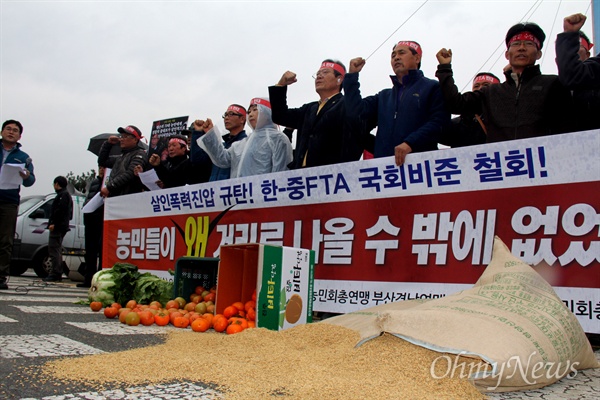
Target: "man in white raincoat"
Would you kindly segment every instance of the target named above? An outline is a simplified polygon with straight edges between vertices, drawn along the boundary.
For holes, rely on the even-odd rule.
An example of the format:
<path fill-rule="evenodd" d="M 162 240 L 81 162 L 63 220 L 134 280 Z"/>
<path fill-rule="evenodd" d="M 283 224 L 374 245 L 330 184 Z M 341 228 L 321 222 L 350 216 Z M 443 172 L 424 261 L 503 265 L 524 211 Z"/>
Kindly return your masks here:
<path fill-rule="evenodd" d="M 206 133 L 199 138 L 197 143 L 210 157 L 213 164 L 221 168 L 231 168 L 231 178 L 249 176 L 287 170 L 287 166 L 293 159 L 292 145 L 286 135 L 279 131 L 278 127 L 271 120 L 271 107 L 269 101 L 263 98 L 253 98 L 248 109 L 248 122 L 253 130 L 248 137 L 234 143 L 227 150 L 223 145 L 218 127 L 214 126 L 210 119 L 203 121 L 202 130 Z"/>

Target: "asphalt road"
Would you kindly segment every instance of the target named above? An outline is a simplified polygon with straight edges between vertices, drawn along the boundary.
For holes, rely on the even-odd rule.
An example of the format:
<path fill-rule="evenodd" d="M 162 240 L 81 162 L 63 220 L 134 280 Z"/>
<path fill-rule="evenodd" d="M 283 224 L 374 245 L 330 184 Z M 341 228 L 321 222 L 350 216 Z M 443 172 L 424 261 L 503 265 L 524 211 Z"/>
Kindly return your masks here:
<path fill-rule="evenodd" d="M 11 277 L 8 291 L 0 290 L 0 400 L 25 399 L 92 399 L 96 400 L 109 399 L 221 399 L 219 394 L 200 382 L 172 382 L 144 387 L 136 387 L 126 382 L 99 392 L 94 387 L 55 382 L 43 374 L 41 367 L 46 361 L 59 357 L 72 357 L 103 352 L 112 352 L 162 343 L 164 336 L 160 334 L 167 328 L 155 327 L 130 327 L 113 320 L 107 320 L 101 312 L 93 313 L 87 305 L 76 304 L 77 300 L 87 299 L 87 289 L 76 288 L 76 283 L 67 279 L 60 283 L 45 284 L 30 270 L 21 277 Z M 600 399 L 600 369 L 580 371 L 574 379 L 564 379 L 557 383 L 542 389 L 520 392 L 494 394 L 489 398 L 499 400 L 513 400 L 539 398 L 547 400 L 582 399 Z M 600 360 L 600 350 L 595 352 Z"/>

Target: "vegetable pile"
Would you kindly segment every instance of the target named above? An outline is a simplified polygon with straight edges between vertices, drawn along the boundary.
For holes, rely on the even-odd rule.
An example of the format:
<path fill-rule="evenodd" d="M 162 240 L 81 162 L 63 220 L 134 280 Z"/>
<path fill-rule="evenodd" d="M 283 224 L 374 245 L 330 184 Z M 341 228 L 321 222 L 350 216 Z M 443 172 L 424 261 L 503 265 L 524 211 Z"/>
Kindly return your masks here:
<path fill-rule="evenodd" d="M 88 294 L 88 299 L 90 302 L 101 302 L 104 307 L 109 306 L 113 303 L 118 303 L 124 306 L 129 300 L 133 299 L 142 304 L 154 301 L 158 301 L 164 304 L 172 297 L 173 287 L 173 282 L 169 282 L 150 273 L 140 274 L 136 265 L 125 263 L 117 263 L 110 269 L 98 271 L 93 277 Z"/>

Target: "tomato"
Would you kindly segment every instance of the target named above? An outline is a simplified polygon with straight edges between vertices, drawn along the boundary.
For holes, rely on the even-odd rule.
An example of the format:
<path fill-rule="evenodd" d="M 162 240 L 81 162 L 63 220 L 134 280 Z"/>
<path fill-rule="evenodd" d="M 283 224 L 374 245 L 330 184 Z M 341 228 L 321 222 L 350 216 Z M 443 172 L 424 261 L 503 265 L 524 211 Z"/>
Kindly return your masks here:
<path fill-rule="evenodd" d="M 203 332 L 207 331 L 210 327 L 210 324 L 208 320 L 204 318 L 200 317 L 192 322 L 191 327 L 193 331 L 198 332 Z"/>
<path fill-rule="evenodd" d="M 244 329 L 241 325 L 237 324 L 231 324 L 227 327 L 226 332 L 228 334 L 233 334 L 238 333 L 243 331 Z"/>
<path fill-rule="evenodd" d="M 222 316 L 215 316 L 213 319 L 213 329 L 217 332 L 221 332 L 225 331 L 228 325 L 228 319 Z"/>
<path fill-rule="evenodd" d="M 90 304 L 90 309 L 95 312 L 100 311 L 102 308 L 102 302 L 96 301 L 92 301 Z"/>
<path fill-rule="evenodd" d="M 106 307 L 104 310 L 104 314 L 106 318 L 112 319 L 116 317 L 118 313 L 118 309 L 117 309 L 114 307 Z"/>
<path fill-rule="evenodd" d="M 135 326 L 139 325 L 140 321 L 140 315 L 136 312 L 130 311 L 132 312 L 127 313 L 125 319 L 126 324 L 131 326 Z"/>
<path fill-rule="evenodd" d="M 155 315 L 154 316 L 154 322 L 159 326 L 164 326 L 169 324 L 170 320 L 170 316 L 168 313 L 164 312 L 160 312 Z"/>
<path fill-rule="evenodd" d="M 230 318 L 234 316 L 237 316 L 239 312 L 238 308 L 232 305 L 233 306 L 229 306 L 224 309 L 223 312 L 224 317 L 229 319 Z"/>
<path fill-rule="evenodd" d="M 190 322 L 190 321 L 187 317 L 183 316 L 179 316 L 181 317 L 176 317 L 173 322 L 173 325 L 178 328 L 186 328 L 189 326 Z"/>

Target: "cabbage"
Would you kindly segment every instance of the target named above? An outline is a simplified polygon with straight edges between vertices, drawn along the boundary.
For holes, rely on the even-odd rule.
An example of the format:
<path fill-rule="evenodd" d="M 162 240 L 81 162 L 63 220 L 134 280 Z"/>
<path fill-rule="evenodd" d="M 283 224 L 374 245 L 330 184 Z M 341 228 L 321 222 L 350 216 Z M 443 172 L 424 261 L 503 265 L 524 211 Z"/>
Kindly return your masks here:
<path fill-rule="evenodd" d="M 105 307 L 110 305 L 115 302 L 125 306 L 126 303 L 133 298 L 133 293 L 137 279 L 140 275 L 136 265 L 125 263 L 115 263 L 111 269 L 103 270 L 98 272 L 93 276 L 90 288 L 88 292 L 88 299 L 91 301 L 101 301 Z"/>
<path fill-rule="evenodd" d="M 157 276 L 150 273 L 144 273 L 138 277 L 133 294 L 133 299 L 140 304 L 148 304 L 153 301 L 159 301 L 163 306 L 172 298 L 173 292 L 173 282 L 169 282 Z"/>
<path fill-rule="evenodd" d="M 88 298 L 90 302 L 97 301 L 101 302 L 105 308 L 115 302 L 114 293 L 113 293 L 115 284 L 112 269 L 108 269 L 106 270 L 101 270 L 94 274 L 88 294 Z"/>

